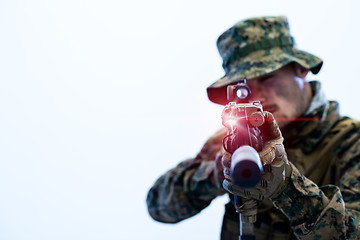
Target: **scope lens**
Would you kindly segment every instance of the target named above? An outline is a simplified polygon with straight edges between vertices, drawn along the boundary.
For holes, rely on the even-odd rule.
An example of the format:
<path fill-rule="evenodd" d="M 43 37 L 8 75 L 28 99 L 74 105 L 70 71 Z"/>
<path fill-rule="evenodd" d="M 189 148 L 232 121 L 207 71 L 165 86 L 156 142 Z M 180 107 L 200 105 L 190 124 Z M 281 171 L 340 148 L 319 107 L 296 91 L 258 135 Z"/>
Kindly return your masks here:
<path fill-rule="evenodd" d="M 249 93 L 248 89 L 243 87 L 244 88 L 239 88 L 236 92 L 237 97 L 241 99 L 245 99 L 249 94 Z"/>

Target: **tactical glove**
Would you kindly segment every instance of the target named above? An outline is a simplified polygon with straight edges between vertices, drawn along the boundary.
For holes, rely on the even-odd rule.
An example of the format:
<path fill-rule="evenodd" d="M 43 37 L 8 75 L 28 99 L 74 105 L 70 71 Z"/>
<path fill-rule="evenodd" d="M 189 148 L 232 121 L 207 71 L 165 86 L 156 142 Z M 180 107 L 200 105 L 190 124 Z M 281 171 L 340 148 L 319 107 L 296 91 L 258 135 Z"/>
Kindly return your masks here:
<path fill-rule="evenodd" d="M 224 175 L 223 188 L 227 191 L 233 194 L 244 198 L 260 200 L 274 198 L 281 194 L 288 183 L 288 180 L 292 170 L 291 165 L 289 164 L 283 143 L 283 138 L 280 130 L 273 116 L 270 112 L 264 112 L 265 120 L 263 127 L 263 131 L 264 147 L 259 153 L 260 158 L 263 166 L 263 171 L 261 180 L 254 188 L 243 188 L 233 184 L 230 170 L 231 162 L 231 154 L 226 152 L 222 157 L 221 161 Z"/>

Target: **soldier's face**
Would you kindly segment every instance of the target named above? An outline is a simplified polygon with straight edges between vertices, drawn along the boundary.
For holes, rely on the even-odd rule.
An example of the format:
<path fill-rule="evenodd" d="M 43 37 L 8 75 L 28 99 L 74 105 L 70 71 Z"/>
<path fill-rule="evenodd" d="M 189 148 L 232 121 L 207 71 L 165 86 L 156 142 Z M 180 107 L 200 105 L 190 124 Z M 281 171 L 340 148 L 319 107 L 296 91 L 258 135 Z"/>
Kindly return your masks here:
<path fill-rule="evenodd" d="M 308 70 L 302 68 L 298 65 L 294 64 L 289 64 L 282 68 L 269 74 L 256 78 L 248 79 L 247 83 L 252 91 L 252 101 L 259 100 L 263 106 L 264 110 L 273 113 L 280 128 L 285 126 L 292 121 L 296 121 L 302 114 L 304 114 L 308 107 L 311 99 L 311 89 L 309 83 L 305 80 Z"/>

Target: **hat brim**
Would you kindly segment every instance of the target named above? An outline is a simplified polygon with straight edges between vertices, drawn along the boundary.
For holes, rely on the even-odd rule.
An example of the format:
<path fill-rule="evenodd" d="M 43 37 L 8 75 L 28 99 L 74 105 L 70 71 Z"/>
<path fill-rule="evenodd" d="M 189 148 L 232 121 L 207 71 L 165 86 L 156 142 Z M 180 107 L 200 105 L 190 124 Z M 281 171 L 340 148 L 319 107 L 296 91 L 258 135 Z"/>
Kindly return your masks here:
<path fill-rule="evenodd" d="M 228 72 L 221 78 L 207 88 L 207 92 L 209 100 L 215 103 L 223 105 L 228 104 L 227 95 L 227 85 L 235 83 L 244 78 L 249 79 L 255 78 L 273 72 L 290 63 L 295 62 L 308 69 L 310 69 L 313 74 L 317 74 L 321 69 L 323 62 L 321 59 L 309 53 L 293 48 L 285 48 L 276 47 L 266 50 L 259 50 L 250 54 L 244 58 L 232 64 Z"/>

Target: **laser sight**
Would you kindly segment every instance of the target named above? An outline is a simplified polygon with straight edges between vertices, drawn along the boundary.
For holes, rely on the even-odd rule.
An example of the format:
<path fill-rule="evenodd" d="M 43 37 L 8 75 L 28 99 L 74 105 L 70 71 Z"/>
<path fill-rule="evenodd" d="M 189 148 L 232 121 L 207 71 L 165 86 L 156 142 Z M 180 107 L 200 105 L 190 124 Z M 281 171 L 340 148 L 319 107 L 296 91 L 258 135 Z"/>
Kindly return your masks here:
<path fill-rule="evenodd" d="M 246 78 L 243 78 L 245 79 L 241 79 L 236 85 L 229 85 L 227 88 L 227 95 L 228 101 L 233 102 L 240 103 L 244 103 L 249 102 L 249 97 L 250 99 L 251 92 L 249 88 L 246 84 Z"/>

